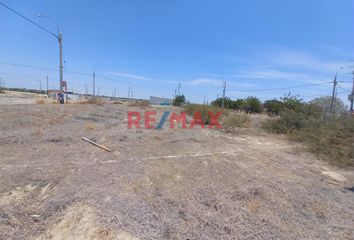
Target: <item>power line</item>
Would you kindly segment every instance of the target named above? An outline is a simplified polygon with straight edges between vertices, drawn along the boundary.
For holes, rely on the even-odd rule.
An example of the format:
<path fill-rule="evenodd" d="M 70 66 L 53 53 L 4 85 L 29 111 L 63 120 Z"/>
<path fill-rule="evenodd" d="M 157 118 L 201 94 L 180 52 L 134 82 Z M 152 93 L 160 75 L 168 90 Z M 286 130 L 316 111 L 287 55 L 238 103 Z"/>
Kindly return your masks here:
<path fill-rule="evenodd" d="M 10 7 L 1 2 L 0 1 L 0 5 L 1 5 L 14 13 L 19 16 L 23 18 L 36 26 L 46 32 L 50 34 L 56 38 L 59 38 L 59 36 L 58 36 L 46 28 L 37 23 L 23 15 Z"/>

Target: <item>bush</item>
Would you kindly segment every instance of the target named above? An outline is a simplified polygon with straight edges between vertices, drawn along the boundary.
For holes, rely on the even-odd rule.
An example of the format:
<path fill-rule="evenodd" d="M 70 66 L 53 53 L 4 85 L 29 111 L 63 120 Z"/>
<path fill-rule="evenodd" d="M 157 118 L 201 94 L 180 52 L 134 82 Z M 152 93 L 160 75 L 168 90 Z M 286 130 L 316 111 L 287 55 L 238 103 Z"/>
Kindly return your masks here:
<path fill-rule="evenodd" d="M 241 107 L 244 102 L 244 100 L 240 99 L 234 100 L 236 101 L 229 99 L 231 98 L 225 98 L 224 105 L 225 108 L 228 109 L 235 109 L 233 110 L 241 109 Z M 219 98 L 211 102 L 211 105 L 215 107 L 221 107 L 222 105 L 222 98 Z"/>
<path fill-rule="evenodd" d="M 279 115 L 280 113 L 284 108 L 284 106 L 283 102 L 275 99 L 271 100 L 268 100 L 264 102 L 263 106 L 266 110 L 266 112 L 272 114 Z"/>
<path fill-rule="evenodd" d="M 185 102 L 185 97 L 182 93 L 182 95 L 177 95 L 174 100 L 173 103 L 174 106 L 182 106 Z"/>
<path fill-rule="evenodd" d="M 222 110 L 221 108 L 205 105 L 195 104 L 190 104 L 185 106 L 185 112 L 189 115 L 194 116 L 195 111 L 196 112 L 199 112 L 201 115 L 202 120 L 204 124 L 208 124 L 210 123 L 210 119 L 209 112 L 212 112 L 215 116 L 219 111 L 223 111 Z"/>
<path fill-rule="evenodd" d="M 290 138 L 294 140 L 306 143 L 309 147 L 310 150 L 318 156 L 328 161 L 329 163 L 343 167 L 354 166 L 354 144 L 353 140 L 354 132 L 354 119 L 350 116 L 343 116 L 339 118 L 334 118 L 308 122 L 303 128 L 292 132 Z"/>
<path fill-rule="evenodd" d="M 244 114 L 241 114 L 233 112 L 227 112 L 227 113 L 222 115 L 220 123 L 222 127 L 226 129 L 239 128 L 248 128 L 249 126 L 250 120 L 248 116 Z"/>
<path fill-rule="evenodd" d="M 263 126 L 267 131 L 278 133 L 287 134 L 290 139 L 306 143 L 310 151 L 314 153 L 318 156 L 331 163 L 343 167 L 354 166 L 354 145 L 353 141 L 354 131 L 354 117 L 343 115 L 339 117 L 331 118 L 324 118 L 321 109 L 318 105 L 310 103 L 311 104 L 306 103 L 294 96 L 287 96 L 282 98 L 283 108 L 280 112 L 280 116 L 264 123 Z"/>
<path fill-rule="evenodd" d="M 259 113 L 263 111 L 261 102 L 258 98 L 254 97 L 248 97 L 248 98 L 244 100 L 242 107 L 244 111 L 252 113 Z"/>

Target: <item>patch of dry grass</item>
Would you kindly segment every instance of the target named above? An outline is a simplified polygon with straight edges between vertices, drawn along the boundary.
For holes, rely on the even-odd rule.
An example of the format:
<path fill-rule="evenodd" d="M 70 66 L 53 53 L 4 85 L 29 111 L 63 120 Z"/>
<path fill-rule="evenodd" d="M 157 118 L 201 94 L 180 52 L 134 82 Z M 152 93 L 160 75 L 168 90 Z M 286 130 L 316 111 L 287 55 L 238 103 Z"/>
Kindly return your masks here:
<path fill-rule="evenodd" d="M 96 127 L 94 123 L 88 123 L 85 125 L 85 129 L 89 131 L 90 130 L 94 130 Z"/>
<path fill-rule="evenodd" d="M 227 129 L 234 128 L 248 128 L 250 124 L 250 120 L 248 116 L 246 114 L 242 113 L 237 113 L 233 111 L 231 112 L 225 112 L 225 114 L 223 114 L 220 121 L 223 128 Z"/>
<path fill-rule="evenodd" d="M 132 101 L 134 102 L 130 102 L 129 105 L 131 107 L 147 107 L 149 106 L 149 102 L 145 101 Z"/>
<path fill-rule="evenodd" d="M 36 104 L 45 104 L 48 103 L 44 100 L 46 99 L 38 98 L 35 100 Z"/>
<path fill-rule="evenodd" d="M 105 102 L 101 100 L 96 98 L 94 99 L 91 98 L 89 99 L 79 101 L 80 104 L 95 104 L 99 106 L 101 106 L 105 105 Z"/>

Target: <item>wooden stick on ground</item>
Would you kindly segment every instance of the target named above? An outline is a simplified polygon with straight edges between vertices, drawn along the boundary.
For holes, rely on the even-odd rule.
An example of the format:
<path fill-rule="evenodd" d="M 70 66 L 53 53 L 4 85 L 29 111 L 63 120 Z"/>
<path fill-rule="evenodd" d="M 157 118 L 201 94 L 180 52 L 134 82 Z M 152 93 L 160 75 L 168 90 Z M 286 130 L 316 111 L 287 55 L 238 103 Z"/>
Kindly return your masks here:
<path fill-rule="evenodd" d="M 108 148 L 89 139 L 84 137 L 82 137 L 83 140 L 88 142 L 96 146 L 105 150 L 109 152 L 110 152 L 112 151 Z"/>

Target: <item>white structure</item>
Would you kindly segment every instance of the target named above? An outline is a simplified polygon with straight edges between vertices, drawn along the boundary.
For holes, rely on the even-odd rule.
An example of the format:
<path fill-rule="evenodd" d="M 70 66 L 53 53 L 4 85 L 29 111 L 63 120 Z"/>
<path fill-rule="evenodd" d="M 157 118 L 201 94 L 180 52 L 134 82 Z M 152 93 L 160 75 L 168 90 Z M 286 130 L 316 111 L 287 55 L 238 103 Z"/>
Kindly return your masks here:
<path fill-rule="evenodd" d="M 153 105 L 173 105 L 173 99 L 166 98 L 160 97 L 150 96 L 150 104 Z"/>

